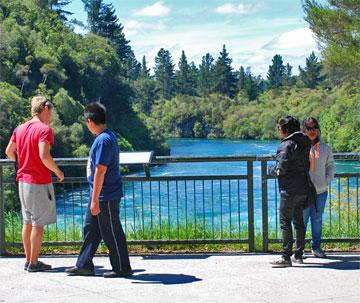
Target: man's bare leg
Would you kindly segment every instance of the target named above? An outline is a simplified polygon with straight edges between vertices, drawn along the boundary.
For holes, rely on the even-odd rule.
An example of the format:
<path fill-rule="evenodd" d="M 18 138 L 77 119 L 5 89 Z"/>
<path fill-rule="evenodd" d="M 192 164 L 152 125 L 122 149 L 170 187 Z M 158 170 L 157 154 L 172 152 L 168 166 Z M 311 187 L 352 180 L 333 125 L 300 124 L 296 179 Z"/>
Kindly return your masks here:
<path fill-rule="evenodd" d="M 30 224 L 23 224 L 22 233 L 22 237 L 24 250 L 26 258 L 26 262 L 30 262 L 31 250 L 31 242 L 30 237 L 31 239 L 32 225 Z"/>
<path fill-rule="evenodd" d="M 35 264 L 38 262 L 38 258 L 40 253 L 42 243 L 42 239 L 44 230 L 44 226 L 34 226 L 32 227 L 31 236 L 31 245 L 30 262 L 31 264 Z"/>

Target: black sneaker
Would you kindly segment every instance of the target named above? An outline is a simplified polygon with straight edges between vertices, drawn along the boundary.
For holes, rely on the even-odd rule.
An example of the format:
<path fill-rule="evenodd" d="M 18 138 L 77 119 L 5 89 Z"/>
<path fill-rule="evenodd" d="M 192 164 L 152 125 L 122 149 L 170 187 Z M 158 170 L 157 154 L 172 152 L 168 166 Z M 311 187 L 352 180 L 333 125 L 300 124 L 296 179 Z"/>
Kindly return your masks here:
<path fill-rule="evenodd" d="M 113 271 L 105 272 L 103 275 L 104 278 L 109 278 L 126 277 L 134 275 L 132 269 L 128 269 L 130 270 L 124 270 L 117 272 Z"/>
<path fill-rule="evenodd" d="M 95 274 L 94 270 L 87 269 L 83 268 L 79 268 L 75 266 L 70 268 L 69 268 L 64 271 L 70 276 L 94 276 Z"/>
<path fill-rule="evenodd" d="M 30 272 L 38 272 L 50 270 L 52 269 L 51 265 L 46 264 L 40 261 L 39 261 L 35 264 L 30 263 L 27 268 L 27 271 Z"/>
<path fill-rule="evenodd" d="M 30 263 L 26 261 L 24 265 L 24 269 L 26 272 Z"/>
<path fill-rule="evenodd" d="M 290 259 L 288 260 L 282 257 L 281 259 L 272 261 L 269 263 L 271 264 L 273 268 L 280 268 L 291 267 L 292 265 L 292 263 Z"/>
<path fill-rule="evenodd" d="M 291 259 L 292 262 L 295 263 L 300 264 L 304 264 L 303 258 L 301 256 L 300 258 L 296 258 L 294 255 Z"/>

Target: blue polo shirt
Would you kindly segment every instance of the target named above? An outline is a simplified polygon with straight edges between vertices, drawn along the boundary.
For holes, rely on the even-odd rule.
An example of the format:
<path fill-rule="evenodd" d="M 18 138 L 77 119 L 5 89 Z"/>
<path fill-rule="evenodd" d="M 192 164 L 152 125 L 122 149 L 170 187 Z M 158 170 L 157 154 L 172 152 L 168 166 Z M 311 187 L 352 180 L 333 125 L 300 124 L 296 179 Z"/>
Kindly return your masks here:
<path fill-rule="evenodd" d="M 122 197 L 122 182 L 119 167 L 119 147 L 114 133 L 107 129 L 96 137 L 91 147 L 87 168 L 87 176 L 90 187 L 90 192 L 92 193 L 94 178 L 95 169 L 98 164 L 106 166 L 107 170 L 105 174 L 103 186 L 99 197 L 99 201 L 118 200 Z"/>

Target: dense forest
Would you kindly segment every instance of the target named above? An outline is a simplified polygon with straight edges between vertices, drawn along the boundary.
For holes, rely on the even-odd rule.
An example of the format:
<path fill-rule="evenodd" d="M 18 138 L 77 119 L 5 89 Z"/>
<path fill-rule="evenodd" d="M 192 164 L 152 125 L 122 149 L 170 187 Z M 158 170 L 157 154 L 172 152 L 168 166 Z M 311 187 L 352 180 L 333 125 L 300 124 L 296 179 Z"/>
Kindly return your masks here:
<path fill-rule="evenodd" d="M 170 51 L 161 48 L 157 54 L 153 71 L 148 68 L 146 57 L 138 62 L 112 5 L 100 0 L 82 0 L 88 16 L 87 25 L 88 33 L 82 35 L 74 33 L 74 24 L 81 25 L 64 9 L 71 0 L 0 0 L 0 148 L 1 158 L 12 129 L 19 123 L 27 119 L 29 115 L 29 98 L 35 94 L 44 94 L 54 103 L 56 113 L 53 125 L 56 138 L 54 156 L 86 156 L 92 138 L 85 128 L 82 118 L 83 107 L 89 102 L 98 101 L 106 105 L 109 111 L 109 125 L 115 131 L 123 149 L 149 150 L 154 149 L 157 154 L 167 154 L 165 140 L 169 137 L 268 139 L 277 138 L 276 120 L 283 115 L 292 114 L 302 119 L 309 114 L 319 118 L 322 128 L 322 135 L 335 151 L 360 151 L 360 8 L 359 2 L 354 0 L 330 0 L 326 3 L 312 0 L 303 1 L 305 18 L 318 41 L 321 49 L 321 58 L 310 52 L 303 67 L 294 67 L 284 62 L 281 54 L 275 54 L 269 67 L 266 79 L 252 73 L 251 67 L 242 66 L 236 71 L 232 65 L 232 59 L 225 44 L 217 57 L 205 52 L 200 65 L 188 61 L 185 49 L 178 63 L 174 64 Z M 298 75 L 293 75 L 293 68 L 298 68 Z"/>

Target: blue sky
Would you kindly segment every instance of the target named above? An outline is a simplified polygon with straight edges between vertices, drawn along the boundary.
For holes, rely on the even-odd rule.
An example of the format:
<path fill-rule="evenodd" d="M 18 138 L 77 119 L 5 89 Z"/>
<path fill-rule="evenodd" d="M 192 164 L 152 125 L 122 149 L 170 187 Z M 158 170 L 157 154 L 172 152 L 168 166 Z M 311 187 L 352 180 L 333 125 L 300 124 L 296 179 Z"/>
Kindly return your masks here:
<path fill-rule="evenodd" d="M 160 1 L 140 0 L 103 1 L 114 5 L 119 21 L 123 24 L 125 34 L 139 61 L 145 54 L 150 68 L 154 65 L 154 58 L 161 47 L 170 51 L 174 62 L 177 65 L 182 49 L 186 54 L 189 62 L 194 61 L 196 65 L 201 64 L 201 59 L 208 51 L 216 60 L 224 43 L 233 61 L 233 67 L 237 70 L 240 66 L 251 67 L 253 74 L 260 74 L 265 77 L 272 58 L 276 54 L 282 55 L 285 63 L 289 62 L 293 67 L 293 73 L 298 74 L 298 65 L 304 66 L 306 57 L 313 51 L 318 54 L 317 44 L 305 20 L 300 0 L 222 0 L 164 0 Z M 74 13 L 73 17 L 86 23 L 86 14 L 83 9 L 83 4 L 81 0 L 73 0 L 67 9 Z"/>

